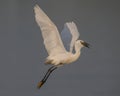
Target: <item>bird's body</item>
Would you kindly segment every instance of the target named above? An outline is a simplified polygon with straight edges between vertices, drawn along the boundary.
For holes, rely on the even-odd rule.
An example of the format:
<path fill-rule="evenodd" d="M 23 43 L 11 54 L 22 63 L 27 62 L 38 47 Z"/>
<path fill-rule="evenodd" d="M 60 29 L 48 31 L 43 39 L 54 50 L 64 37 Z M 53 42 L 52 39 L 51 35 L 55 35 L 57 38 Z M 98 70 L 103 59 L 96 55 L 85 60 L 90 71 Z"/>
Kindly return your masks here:
<path fill-rule="evenodd" d="M 60 35 L 56 26 L 55 25 L 49 18 L 42 10 L 37 4 L 34 8 L 35 16 L 36 21 L 41 30 L 42 35 L 44 42 L 44 44 L 48 54 L 48 58 L 47 56 L 45 63 L 48 64 L 53 64 L 54 66 L 50 68 L 42 80 L 42 81 L 39 82 L 38 86 L 39 88 L 45 83 L 51 72 L 61 65 L 68 64 L 69 64 L 75 61 L 79 58 L 81 52 L 81 48 L 85 46 L 86 47 L 90 47 L 88 46 L 90 45 L 82 40 L 78 40 L 79 36 L 79 34 L 76 24 L 73 22 L 71 22 L 65 23 L 64 29 L 67 28 L 69 29 L 69 33 L 72 35 L 71 44 L 70 42 L 70 47 L 69 51 L 66 50 L 61 39 Z M 73 51 L 74 49 L 75 53 L 73 53 Z"/>
<path fill-rule="evenodd" d="M 65 52 L 67 53 L 63 53 L 53 56 L 48 56 L 45 62 L 47 64 L 59 65 L 60 63 L 60 65 L 65 64 L 69 64 L 77 60 L 80 55 L 80 52 L 75 54 L 69 53 L 71 52 Z"/>

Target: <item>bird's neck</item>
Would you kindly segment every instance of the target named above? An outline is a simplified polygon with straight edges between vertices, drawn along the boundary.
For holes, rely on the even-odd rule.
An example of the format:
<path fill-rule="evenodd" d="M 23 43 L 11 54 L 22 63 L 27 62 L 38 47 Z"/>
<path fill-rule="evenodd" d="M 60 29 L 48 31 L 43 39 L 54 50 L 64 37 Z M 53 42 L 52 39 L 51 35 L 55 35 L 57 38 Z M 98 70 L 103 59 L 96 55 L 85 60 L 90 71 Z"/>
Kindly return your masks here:
<path fill-rule="evenodd" d="M 72 57 L 71 62 L 72 62 L 76 61 L 79 57 L 81 52 L 79 51 L 81 50 L 76 50 L 75 48 L 75 53 L 71 53 L 73 54 Z"/>
<path fill-rule="evenodd" d="M 73 57 L 75 62 L 79 57 L 81 53 L 81 50 L 82 46 L 79 46 L 79 47 L 75 45 L 75 54 L 74 52 Z"/>
<path fill-rule="evenodd" d="M 75 62 L 79 57 L 81 52 L 80 53 L 80 49 L 79 51 L 75 51 L 75 54 L 74 52 L 73 56 Z"/>

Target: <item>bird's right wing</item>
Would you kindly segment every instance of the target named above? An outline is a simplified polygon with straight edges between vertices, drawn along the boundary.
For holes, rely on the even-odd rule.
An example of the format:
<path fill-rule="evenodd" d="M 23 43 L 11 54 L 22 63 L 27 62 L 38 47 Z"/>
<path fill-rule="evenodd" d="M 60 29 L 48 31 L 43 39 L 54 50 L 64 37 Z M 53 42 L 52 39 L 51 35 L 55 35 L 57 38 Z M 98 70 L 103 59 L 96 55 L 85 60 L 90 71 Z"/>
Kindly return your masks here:
<path fill-rule="evenodd" d="M 42 10 L 37 4 L 34 8 L 35 16 L 36 21 L 41 30 L 43 39 L 44 39 L 44 44 L 47 51 L 49 55 L 53 55 L 61 53 L 66 52 L 66 51 L 62 42 L 58 31 L 56 26 L 55 25 L 49 18 Z"/>

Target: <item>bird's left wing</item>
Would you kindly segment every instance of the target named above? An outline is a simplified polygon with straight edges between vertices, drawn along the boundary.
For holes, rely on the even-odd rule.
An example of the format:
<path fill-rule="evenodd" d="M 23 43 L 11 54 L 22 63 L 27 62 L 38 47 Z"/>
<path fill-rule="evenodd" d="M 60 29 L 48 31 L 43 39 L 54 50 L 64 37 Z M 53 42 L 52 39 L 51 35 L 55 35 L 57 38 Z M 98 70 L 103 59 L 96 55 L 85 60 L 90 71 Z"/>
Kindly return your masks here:
<path fill-rule="evenodd" d="M 73 47 L 74 47 L 75 42 L 79 37 L 80 34 L 79 34 L 76 24 L 74 22 L 67 22 L 67 23 L 65 23 L 65 25 L 64 25 L 64 29 L 62 30 L 61 34 L 64 34 L 65 36 L 62 36 L 62 37 L 65 37 L 67 35 L 67 37 L 69 37 L 69 40 L 68 40 L 68 38 L 67 38 L 67 40 L 64 40 L 67 41 L 67 40 L 70 41 L 70 46 L 69 47 L 70 48 L 69 51 L 72 53 L 73 52 Z M 70 41 L 70 38 L 71 38 L 71 41 Z M 70 33 L 68 34 L 68 33 Z M 70 35 L 71 34 L 71 35 Z"/>
<path fill-rule="evenodd" d="M 60 36 L 56 26 L 55 25 L 49 18 L 42 10 L 37 4 L 34 8 L 35 16 L 36 21 L 41 30 L 43 39 L 44 39 L 44 44 L 47 51 L 49 55 L 53 55 L 58 54 L 62 52 L 62 53 L 65 52 L 66 52 L 66 51 L 63 44 Z"/>

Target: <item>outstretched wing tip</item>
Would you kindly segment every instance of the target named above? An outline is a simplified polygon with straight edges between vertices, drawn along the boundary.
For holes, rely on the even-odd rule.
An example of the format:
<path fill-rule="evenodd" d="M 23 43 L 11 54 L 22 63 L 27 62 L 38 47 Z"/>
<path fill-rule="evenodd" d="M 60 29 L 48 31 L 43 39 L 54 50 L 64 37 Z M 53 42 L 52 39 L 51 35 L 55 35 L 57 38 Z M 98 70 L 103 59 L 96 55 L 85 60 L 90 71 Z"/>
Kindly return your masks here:
<path fill-rule="evenodd" d="M 34 7 L 35 19 L 37 23 L 41 30 L 42 36 L 44 40 L 44 44 L 47 51 L 49 55 L 54 54 L 55 54 L 59 53 L 64 52 L 66 51 L 63 44 L 57 28 L 55 24 L 54 24 L 43 10 L 36 4 Z"/>
<path fill-rule="evenodd" d="M 39 8 L 39 5 L 37 4 L 35 4 L 34 9 Z"/>

